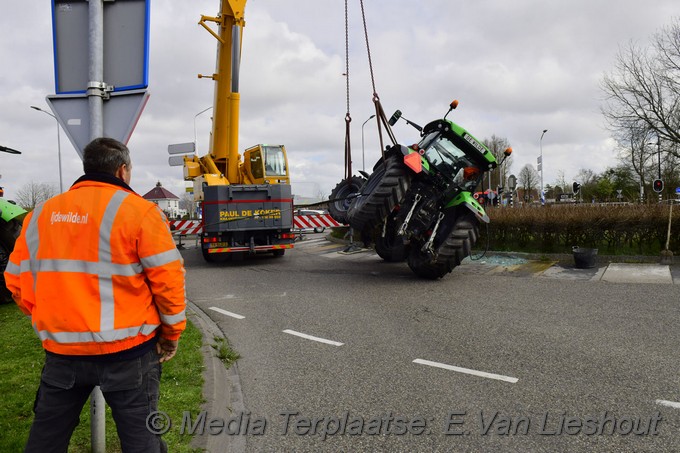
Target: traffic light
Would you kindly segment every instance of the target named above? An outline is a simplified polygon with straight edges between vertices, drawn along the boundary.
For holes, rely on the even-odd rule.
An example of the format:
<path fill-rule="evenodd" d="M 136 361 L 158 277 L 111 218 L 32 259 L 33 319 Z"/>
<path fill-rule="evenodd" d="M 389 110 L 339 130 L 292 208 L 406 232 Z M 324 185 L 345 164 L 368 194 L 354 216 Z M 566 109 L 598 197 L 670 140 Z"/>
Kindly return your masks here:
<path fill-rule="evenodd" d="M 582 185 L 576 182 L 573 182 L 573 192 L 574 194 L 578 194 L 580 190 L 581 186 Z"/>
<path fill-rule="evenodd" d="M 504 188 L 502 186 L 498 186 L 497 190 L 499 195 L 503 193 L 504 192 Z"/>
<path fill-rule="evenodd" d="M 664 185 L 663 180 L 659 179 L 655 179 L 653 182 L 653 190 L 658 193 L 660 193 L 663 191 Z"/>

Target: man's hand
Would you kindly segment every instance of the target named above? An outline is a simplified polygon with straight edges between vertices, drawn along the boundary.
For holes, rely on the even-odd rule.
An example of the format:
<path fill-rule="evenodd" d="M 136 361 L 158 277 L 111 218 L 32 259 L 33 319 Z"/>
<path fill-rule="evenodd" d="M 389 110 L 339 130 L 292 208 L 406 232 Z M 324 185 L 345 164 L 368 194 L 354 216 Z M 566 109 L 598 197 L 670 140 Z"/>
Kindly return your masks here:
<path fill-rule="evenodd" d="M 178 340 L 170 340 L 160 337 L 157 342 L 156 348 L 158 353 L 160 356 L 159 362 L 162 363 L 167 361 L 171 359 L 175 356 L 177 350 L 178 344 Z"/>

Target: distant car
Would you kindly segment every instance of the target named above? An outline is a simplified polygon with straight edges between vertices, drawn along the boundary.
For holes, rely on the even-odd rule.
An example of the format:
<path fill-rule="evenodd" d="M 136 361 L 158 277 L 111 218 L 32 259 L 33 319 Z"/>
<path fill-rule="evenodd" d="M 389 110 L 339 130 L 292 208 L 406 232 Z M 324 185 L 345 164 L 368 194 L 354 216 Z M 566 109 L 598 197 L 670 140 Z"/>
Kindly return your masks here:
<path fill-rule="evenodd" d="M 327 215 L 327 212 L 322 210 L 300 209 L 295 211 L 295 216 L 302 216 L 323 215 Z M 302 228 L 298 230 L 301 232 L 310 232 L 321 233 L 325 231 L 324 225 L 319 227 L 309 228 Z"/>

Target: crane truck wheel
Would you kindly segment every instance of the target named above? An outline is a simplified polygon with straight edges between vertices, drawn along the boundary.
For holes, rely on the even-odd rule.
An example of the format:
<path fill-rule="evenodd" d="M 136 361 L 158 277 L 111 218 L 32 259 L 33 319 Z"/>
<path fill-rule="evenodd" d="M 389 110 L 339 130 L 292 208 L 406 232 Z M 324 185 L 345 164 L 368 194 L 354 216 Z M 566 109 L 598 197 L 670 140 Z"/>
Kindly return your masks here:
<path fill-rule="evenodd" d="M 13 299 L 10 291 L 6 288 L 4 274 L 5 269 L 9 261 L 9 257 L 13 249 L 22 224 L 14 219 L 6 223 L 4 220 L 0 220 L 0 304 L 8 303 L 12 303 Z"/>
<path fill-rule="evenodd" d="M 348 208 L 354 199 L 354 195 L 358 193 L 361 187 L 365 182 L 364 178 L 357 176 L 353 176 L 349 180 L 344 180 L 337 184 L 331 193 L 329 202 L 328 211 L 333 219 L 342 224 L 347 224 L 348 220 L 347 215 Z"/>
<path fill-rule="evenodd" d="M 421 251 L 423 242 L 412 245 L 407 262 L 412 271 L 421 278 L 432 279 L 438 279 L 451 272 L 456 266 L 460 265 L 463 259 L 471 254 L 472 248 L 476 242 L 479 234 L 479 222 L 471 212 L 464 212 L 455 222 L 453 229 L 442 245 L 438 248 L 436 258 L 432 255 Z"/>
<path fill-rule="evenodd" d="M 388 155 L 375 169 L 361 189 L 360 195 L 351 205 L 348 211 L 349 223 L 355 230 L 360 231 L 366 228 L 371 228 L 383 222 L 396 206 L 402 202 L 410 186 L 410 176 L 407 169 L 403 163 L 403 157 L 398 155 Z"/>

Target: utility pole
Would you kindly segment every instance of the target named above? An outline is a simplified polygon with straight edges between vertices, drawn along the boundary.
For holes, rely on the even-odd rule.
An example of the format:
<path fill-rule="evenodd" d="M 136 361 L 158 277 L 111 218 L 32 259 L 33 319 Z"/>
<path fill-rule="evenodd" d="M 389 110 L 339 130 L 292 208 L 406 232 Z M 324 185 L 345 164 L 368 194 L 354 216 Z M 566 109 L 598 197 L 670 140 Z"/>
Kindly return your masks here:
<path fill-rule="evenodd" d="M 543 192 L 544 188 L 543 183 L 543 173 L 544 175 L 543 169 L 544 165 L 543 160 L 542 145 L 542 141 L 543 137 L 548 130 L 544 129 L 542 132 L 539 142 L 540 154 L 539 160 L 540 168 L 541 181 L 539 198 L 540 198 L 541 205 L 544 205 L 544 196 Z"/>
<path fill-rule="evenodd" d="M 104 127 L 103 118 L 103 109 L 104 63 L 103 59 L 104 51 L 104 21 L 103 0 L 90 0 L 88 8 L 89 16 L 89 26 L 88 35 L 89 39 L 88 78 L 88 87 L 87 91 L 90 126 L 89 132 L 90 141 L 103 136 Z M 104 453 L 106 448 L 105 427 L 105 401 L 100 387 L 96 386 L 91 393 L 90 398 L 91 433 L 91 445 L 93 453 Z"/>
<path fill-rule="evenodd" d="M 657 144 L 658 164 L 658 179 L 661 180 L 661 169 L 660 148 L 660 138 L 657 134 Z M 658 195 L 658 199 L 659 203 L 661 203 L 663 199 L 662 191 L 660 191 Z"/>

